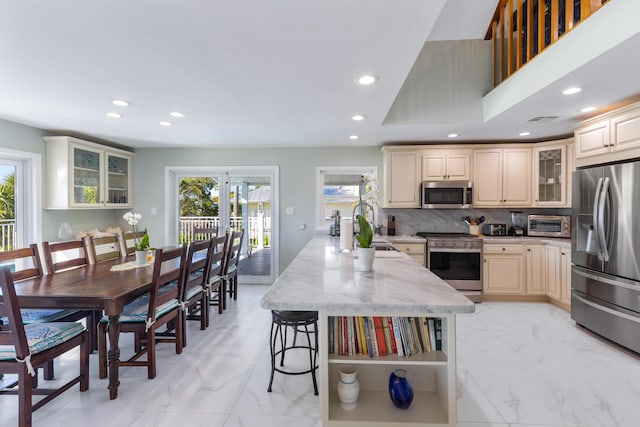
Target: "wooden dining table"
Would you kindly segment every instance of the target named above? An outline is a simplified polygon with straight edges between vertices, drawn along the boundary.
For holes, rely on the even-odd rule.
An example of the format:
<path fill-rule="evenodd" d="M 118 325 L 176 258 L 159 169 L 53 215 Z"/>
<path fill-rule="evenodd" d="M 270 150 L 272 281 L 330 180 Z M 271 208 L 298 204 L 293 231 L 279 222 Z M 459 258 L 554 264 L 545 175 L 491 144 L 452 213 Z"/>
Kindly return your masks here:
<path fill-rule="evenodd" d="M 123 257 L 83 267 L 16 282 L 15 286 L 20 308 L 55 308 L 97 310 L 102 309 L 109 318 L 108 337 L 109 342 L 108 359 L 109 392 L 111 400 L 118 397 L 120 353 L 119 343 L 120 327 L 119 318 L 126 303 L 132 299 L 151 290 L 153 267 L 149 265 L 121 271 L 110 271 L 113 266 L 132 261 L 132 257 L 127 258 Z"/>

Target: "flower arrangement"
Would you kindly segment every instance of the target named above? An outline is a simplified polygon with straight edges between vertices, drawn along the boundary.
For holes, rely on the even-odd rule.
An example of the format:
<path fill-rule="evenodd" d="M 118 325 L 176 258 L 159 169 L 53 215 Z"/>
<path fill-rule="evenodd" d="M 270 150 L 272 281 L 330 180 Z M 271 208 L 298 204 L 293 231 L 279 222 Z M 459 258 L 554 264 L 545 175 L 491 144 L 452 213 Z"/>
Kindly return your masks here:
<path fill-rule="evenodd" d="M 131 227 L 133 232 L 138 234 L 137 224 L 141 218 L 141 214 L 137 213 L 133 213 L 129 211 L 122 216 L 128 223 Z M 134 239 L 134 246 L 136 251 L 144 251 L 150 249 L 149 240 L 149 236 L 145 232 L 144 237 L 140 238 L 136 235 Z"/>
<path fill-rule="evenodd" d="M 372 229 L 369 223 L 363 215 L 357 215 L 357 219 L 359 228 L 359 233 L 354 236 L 358 242 L 360 248 L 370 248 L 373 238 L 373 234 Z"/>
<path fill-rule="evenodd" d="M 362 174 L 362 179 L 365 185 L 366 202 L 375 208 L 379 203 L 379 189 L 377 181 L 375 177 L 368 173 Z"/>

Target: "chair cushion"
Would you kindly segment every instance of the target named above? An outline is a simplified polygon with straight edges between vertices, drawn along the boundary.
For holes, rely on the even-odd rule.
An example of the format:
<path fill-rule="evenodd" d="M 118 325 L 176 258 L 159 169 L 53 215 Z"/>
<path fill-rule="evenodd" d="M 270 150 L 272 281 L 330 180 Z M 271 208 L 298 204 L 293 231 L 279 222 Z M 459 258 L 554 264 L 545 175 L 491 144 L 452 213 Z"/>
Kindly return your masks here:
<path fill-rule="evenodd" d="M 20 311 L 22 319 L 24 325 L 35 323 L 52 322 L 56 321 L 76 312 L 72 310 L 56 309 L 21 309 Z M 8 325 L 8 318 L 5 316 L 0 318 L 0 324 L 4 325 Z"/>
<path fill-rule="evenodd" d="M 149 295 L 147 294 L 137 298 L 126 305 L 125 306 L 119 320 L 123 323 L 142 322 L 146 321 L 148 317 Z M 173 299 L 156 308 L 156 319 L 172 310 L 180 305 L 178 299 Z M 105 315 L 101 320 L 103 322 L 108 322 L 108 316 Z"/>
<path fill-rule="evenodd" d="M 186 296 L 185 296 L 187 301 L 204 292 L 204 289 L 200 286 L 194 286 L 192 287 L 187 289 Z"/>
<path fill-rule="evenodd" d="M 81 323 L 73 322 L 52 322 L 50 323 L 37 323 L 25 325 L 25 333 L 31 354 L 35 354 L 56 346 L 84 332 L 85 328 Z M 10 345 L 2 345 L 0 348 L 0 360 L 15 360 L 16 356 L 14 346 Z"/>

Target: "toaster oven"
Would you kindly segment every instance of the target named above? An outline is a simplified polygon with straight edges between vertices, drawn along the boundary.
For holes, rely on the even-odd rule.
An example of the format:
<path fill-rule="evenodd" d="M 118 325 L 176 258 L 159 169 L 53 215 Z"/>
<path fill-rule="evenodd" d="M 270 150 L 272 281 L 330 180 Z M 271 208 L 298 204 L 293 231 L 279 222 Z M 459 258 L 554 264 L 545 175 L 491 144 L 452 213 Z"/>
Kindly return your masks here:
<path fill-rule="evenodd" d="M 528 235 L 531 236 L 552 237 L 569 238 L 571 237 L 570 230 L 571 216 L 551 215 L 528 215 Z"/>

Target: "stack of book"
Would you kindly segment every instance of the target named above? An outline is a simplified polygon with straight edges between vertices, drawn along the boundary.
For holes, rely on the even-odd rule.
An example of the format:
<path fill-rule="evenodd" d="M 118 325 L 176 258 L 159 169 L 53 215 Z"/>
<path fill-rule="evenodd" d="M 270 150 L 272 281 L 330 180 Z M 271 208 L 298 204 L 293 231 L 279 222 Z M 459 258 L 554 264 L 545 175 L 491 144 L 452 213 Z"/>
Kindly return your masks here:
<path fill-rule="evenodd" d="M 366 354 L 370 357 L 383 356 L 390 354 L 401 356 L 410 356 L 420 353 L 442 350 L 442 333 L 441 319 L 437 318 L 417 317 L 390 317 L 337 316 L 329 318 L 329 354 L 344 355 L 349 356 L 359 354 Z"/>

